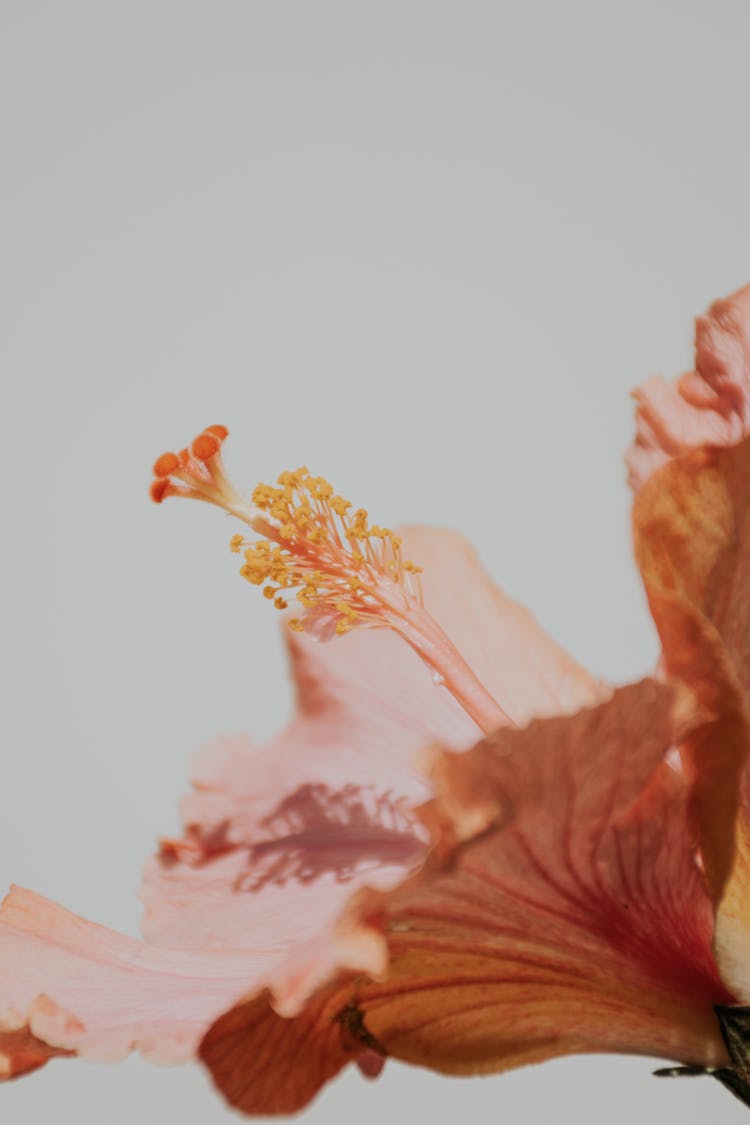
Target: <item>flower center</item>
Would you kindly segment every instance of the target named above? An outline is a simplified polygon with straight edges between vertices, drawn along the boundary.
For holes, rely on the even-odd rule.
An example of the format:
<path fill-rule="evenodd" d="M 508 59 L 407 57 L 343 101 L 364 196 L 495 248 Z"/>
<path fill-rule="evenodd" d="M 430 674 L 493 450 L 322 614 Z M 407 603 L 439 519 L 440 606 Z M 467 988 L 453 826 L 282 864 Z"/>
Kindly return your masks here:
<path fill-rule="evenodd" d="M 258 484 L 249 501 L 228 481 L 221 458 L 221 447 L 228 433 L 224 426 L 210 426 L 179 454 L 165 453 L 155 461 L 151 495 L 157 503 L 172 495 L 207 501 L 238 517 L 262 538 L 250 542 L 242 532 L 231 537 L 231 550 L 244 556 L 240 574 L 251 584 L 259 587 L 278 610 L 286 610 L 293 594 L 301 611 L 288 619 L 289 628 L 326 640 L 356 627 L 390 628 L 410 644 L 432 670 L 434 681 L 449 690 L 481 729 L 487 731 L 511 722 L 510 718 L 489 693 L 424 606 L 420 580 L 421 568 L 402 556 L 402 540 L 389 529 L 370 524 L 365 509 L 354 509 L 324 478 L 311 475 L 306 467 L 280 474 L 276 485 Z"/>

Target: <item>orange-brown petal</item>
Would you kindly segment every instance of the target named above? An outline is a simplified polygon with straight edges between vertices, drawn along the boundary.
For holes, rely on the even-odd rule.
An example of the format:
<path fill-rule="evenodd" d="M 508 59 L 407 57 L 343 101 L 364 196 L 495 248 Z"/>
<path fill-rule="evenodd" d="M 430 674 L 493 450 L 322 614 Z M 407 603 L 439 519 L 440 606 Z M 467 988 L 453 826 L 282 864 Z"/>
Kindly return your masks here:
<path fill-rule="evenodd" d="M 665 672 L 687 682 L 716 720 L 687 738 L 681 748 L 684 761 L 693 774 L 693 806 L 707 877 L 717 909 L 717 954 L 724 978 L 744 1002 L 750 999 L 750 796 L 748 789 L 748 755 L 750 736 L 750 439 L 730 449 L 705 449 L 683 455 L 662 468 L 642 489 L 633 505 L 636 553 L 662 644 Z"/>
<path fill-rule="evenodd" d="M 347 1064 L 361 1057 L 369 1058 L 373 1051 L 373 1042 L 361 1028 L 361 1015 L 353 1020 L 350 1014 L 358 1010 L 351 1004 L 352 984 L 347 981 L 325 988 L 312 998 L 300 1015 L 287 1020 L 274 1010 L 266 992 L 239 1005 L 220 1018 L 208 1032 L 201 1043 L 200 1057 L 210 1071 L 215 1084 L 232 1106 L 249 1115 L 291 1114 L 300 1110 Z M 363 1042 L 358 1034 L 364 1035 L 368 1041 Z"/>

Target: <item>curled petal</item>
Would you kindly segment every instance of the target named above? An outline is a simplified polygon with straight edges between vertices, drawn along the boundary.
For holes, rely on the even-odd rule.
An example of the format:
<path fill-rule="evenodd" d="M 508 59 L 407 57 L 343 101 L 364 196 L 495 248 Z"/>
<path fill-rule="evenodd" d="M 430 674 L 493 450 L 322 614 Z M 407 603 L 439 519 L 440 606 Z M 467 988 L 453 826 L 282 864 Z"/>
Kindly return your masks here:
<path fill-rule="evenodd" d="M 715 302 L 704 316 L 697 318 L 695 336 L 695 370 L 670 383 L 659 377 L 652 378 L 634 393 L 637 405 L 637 434 L 627 458 L 630 481 L 636 491 L 646 482 L 656 469 L 682 453 L 705 446 L 724 447 L 735 445 L 750 433 L 750 285 L 729 297 Z"/>
<path fill-rule="evenodd" d="M 10 1010 L 0 1015 L 0 1080 L 10 1079 L 30 1072 L 42 1066 L 52 1058 L 72 1054 L 66 1050 L 53 1047 L 38 1038 L 34 1035 L 25 1019 L 16 1012 Z"/>
<path fill-rule="evenodd" d="M 247 1114 L 258 1115 L 294 1114 L 305 1106 L 347 1063 L 382 1055 L 372 1049 L 373 1039 L 361 1040 L 355 1027 L 349 1028 L 347 1013 L 358 1011 L 351 1003 L 352 987 L 348 982 L 341 987 L 332 986 L 315 995 L 295 1019 L 285 1019 L 274 1010 L 267 995 L 262 994 L 233 1008 L 218 1020 L 207 1033 L 200 1047 L 200 1057 L 208 1068 L 217 1087 L 232 1106 Z"/>

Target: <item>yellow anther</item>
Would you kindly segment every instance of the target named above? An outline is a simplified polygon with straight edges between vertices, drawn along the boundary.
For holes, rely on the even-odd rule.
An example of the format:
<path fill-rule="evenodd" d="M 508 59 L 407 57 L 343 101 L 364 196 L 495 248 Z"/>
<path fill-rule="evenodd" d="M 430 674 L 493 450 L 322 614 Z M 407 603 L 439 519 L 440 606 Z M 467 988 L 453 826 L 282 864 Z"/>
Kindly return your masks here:
<path fill-rule="evenodd" d="M 351 502 L 346 500 L 340 496 L 335 496 L 330 500 L 330 505 L 336 515 L 343 519 L 348 511 L 352 507 Z"/>
<path fill-rule="evenodd" d="M 246 558 L 264 555 L 270 555 L 272 551 L 272 545 L 266 540 L 261 540 L 249 547 L 245 554 Z M 278 550 L 278 548 L 274 548 L 274 550 Z"/>
<path fill-rule="evenodd" d="M 241 576 L 247 579 L 252 584 L 260 586 L 265 580 L 265 574 L 252 569 L 249 565 L 245 564 L 240 570 Z"/>
<path fill-rule="evenodd" d="M 238 553 L 245 542 L 244 537 L 241 533 L 234 534 L 230 541 L 230 550 L 234 553 Z"/>
<path fill-rule="evenodd" d="M 304 632 L 304 625 L 300 619 L 295 618 L 288 621 L 288 626 L 292 631 L 299 632 Z"/>
<path fill-rule="evenodd" d="M 368 524 L 368 512 L 361 508 L 352 512 L 351 502 L 336 493 L 327 479 L 310 475 L 306 467 L 279 474 L 277 485 L 259 484 L 252 493 L 254 505 L 264 514 L 262 521 L 268 537 L 249 548 L 241 535 L 232 539 L 232 551 L 245 550 L 241 574 L 251 583 L 264 588 L 264 596 L 280 609 L 287 609 L 287 599 L 281 594 L 291 589 L 305 612 L 289 624 L 295 631 L 327 629 L 332 617 L 337 633 L 344 633 L 356 622 L 381 623 L 385 607 L 400 607 L 421 596 L 407 576 L 421 572 L 412 563 L 402 564 L 399 548 L 401 541 L 389 528 Z"/>
<path fill-rule="evenodd" d="M 257 485 L 252 494 L 252 503 L 260 509 L 265 510 L 272 501 L 275 490 L 262 483 Z"/>
<path fill-rule="evenodd" d="M 360 509 L 355 512 L 349 529 L 349 533 L 352 537 L 361 538 L 366 538 L 368 534 L 367 520 L 368 516 L 367 510 Z"/>

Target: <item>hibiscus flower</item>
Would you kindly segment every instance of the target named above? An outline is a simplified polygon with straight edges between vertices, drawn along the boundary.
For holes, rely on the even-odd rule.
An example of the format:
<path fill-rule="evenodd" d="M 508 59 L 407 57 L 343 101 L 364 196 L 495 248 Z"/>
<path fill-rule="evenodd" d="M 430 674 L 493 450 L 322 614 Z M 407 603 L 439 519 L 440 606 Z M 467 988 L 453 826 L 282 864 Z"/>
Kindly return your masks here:
<path fill-rule="evenodd" d="M 297 717 L 270 745 L 257 748 L 245 737 L 220 740 L 197 756 L 180 839 L 165 840 L 144 874 L 145 942 L 126 938 L 16 887 L 0 910 L 0 1066 L 7 1077 L 32 1071 L 57 1055 L 115 1060 L 133 1049 L 158 1062 L 201 1058 L 230 1104 L 247 1113 L 294 1113 L 350 1061 L 372 1077 L 388 1056 L 453 1074 L 487 1073 L 572 1052 L 629 1052 L 672 1059 L 690 1073 L 713 1073 L 750 1104 L 745 1042 L 750 992 L 750 838 L 747 824 L 749 521 L 750 290 L 743 290 L 698 320 L 695 370 L 672 385 L 652 381 L 637 393 L 639 429 L 630 457 L 636 553 L 664 651 L 657 675 L 617 691 L 591 677 L 553 643 L 530 616 L 493 586 L 464 540 L 454 534 L 419 527 L 392 534 L 302 468 L 244 497 L 229 481 L 221 461 L 226 429 L 210 426 L 184 451 L 157 460 L 151 497 L 188 496 L 217 505 L 244 523 L 232 540 L 244 576 L 285 615 L 298 698 Z"/>

